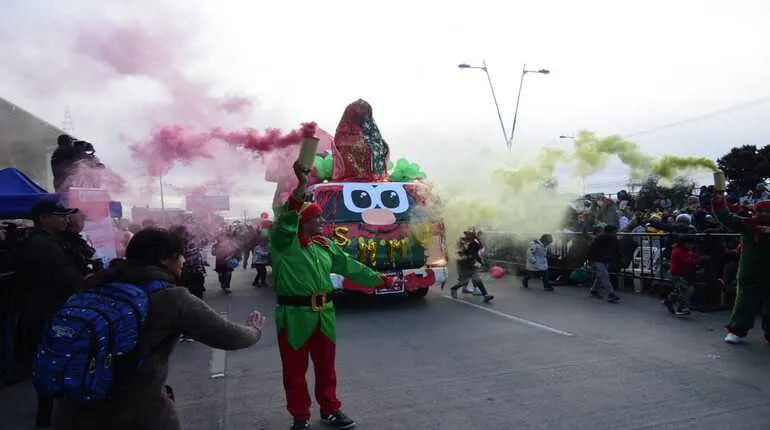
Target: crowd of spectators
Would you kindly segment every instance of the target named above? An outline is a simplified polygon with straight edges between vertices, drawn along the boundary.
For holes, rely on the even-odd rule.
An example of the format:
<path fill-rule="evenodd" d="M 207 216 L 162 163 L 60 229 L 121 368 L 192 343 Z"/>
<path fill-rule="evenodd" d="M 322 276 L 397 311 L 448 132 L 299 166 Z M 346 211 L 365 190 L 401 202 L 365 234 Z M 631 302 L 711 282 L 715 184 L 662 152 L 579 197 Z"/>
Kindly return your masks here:
<path fill-rule="evenodd" d="M 642 282 L 636 282 L 636 288 L 670 290 L 672 250 L 694 243 L 693 252 L 699 258 L 686 278 L 696 287 L 696 296 L 700 299 L 696 307 L 715 308 L 724 302 L 725 292 L 733 288 L 736 280 L 737 263 L 741 250 L 738 236 L 727 231 L 714 214 L 711 205 L 713 187 L 702 186 L 697 194 L 686 196 L 680 203 L 661 196 L 653 200 L 651 204 L 643 205 L 631 194 L 623 189 L 613 197 L 605 195 L 588 195 L 571 210 L 563 230 L 567 239 L 562 241 L 563 249 L 554 250 L 555 266 L 562 266 L 564 278 L 585 262 L 589 246 L 593 239 L 608 227 L 618 232 L 620 251 L 611 268 L 617 282 L 622 275 L 635 275 L 647 278 Z M 732 211 L 743 216 L 750 216 L 753 203 L 769 196 L 765 184 L 758 184 L 756 189 L 741 196 L 729 189 L 727 199 Z"/>

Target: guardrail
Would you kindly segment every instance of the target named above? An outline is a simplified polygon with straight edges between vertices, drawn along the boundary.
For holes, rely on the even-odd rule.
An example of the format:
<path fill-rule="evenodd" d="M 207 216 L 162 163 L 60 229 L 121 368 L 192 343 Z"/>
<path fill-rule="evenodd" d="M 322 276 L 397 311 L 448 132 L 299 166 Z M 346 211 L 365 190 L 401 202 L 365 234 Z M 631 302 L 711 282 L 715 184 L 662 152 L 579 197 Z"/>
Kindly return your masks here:
<path fill-rule="evenodd" d="M 711 303 L 711 308 L 727 308 L 732 301 L 735 285 L 735 274 L 737 270 L 737 256 L 733 251 L 740 241 L 740 235 L 731 233 L 700 233 L 687 235 L 662 233 L 618 233 L 621 251 L 616 264 L 611 267 L 613 282 L 619 289 L 632 289 L 638 293 L 642 292 L 663 294 L 670 287 L 671 276 L 668 270 L 671 246 L 675 237 L 688 236 L 695 239 L 697 252 L 708 257 L 699 267 L 692 281 L 702 296 L 709 296 L 702 301 Z M 552 234 L 555 242 L 548 247 L 549 268 L 552 279 L 561 284 L 581 283 L 572 280 L 572 273 L 585 268 L 586 258 L 591 239 L 581 233 L 561 232 Z M 526 269 L 526 253 L 532 236 L 503 231 L 485 231 L 483 239 L 485 244 L 485 258 L 489 264 L 504 267 L 510 273 L 522 274 Z"/>

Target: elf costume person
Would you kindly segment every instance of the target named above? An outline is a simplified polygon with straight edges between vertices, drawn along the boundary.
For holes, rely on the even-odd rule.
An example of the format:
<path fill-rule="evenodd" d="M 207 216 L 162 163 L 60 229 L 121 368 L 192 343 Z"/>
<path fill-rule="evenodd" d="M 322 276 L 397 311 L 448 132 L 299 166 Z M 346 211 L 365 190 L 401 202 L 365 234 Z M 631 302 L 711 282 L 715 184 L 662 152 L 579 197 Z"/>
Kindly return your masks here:
<path fill-rule="evenodd" d="M 311 415 L 311 402 L 306 380 L 309 356 L 313 361 L 315 377 L 315 396 L 320 406 L 322 421 L 331 426 L 343 429 L 353 428 L 357 423 L 341 412 L 341 405 L 336 392 L 335 347 L 336 334 L 335 323 L 336 316 L 331 294 L 333 290 L 330 274 L 337 273 L 358 284 L 374 287 L 389 283 L 388 279 L 351 257 L 336 244 L 321 234 L 322 210 L 317 204 L 304 202 L 309 171 L 295 163 L 294 171 L 299 183 L 286 204 L 281 210 L 270 236 L 270 242 L 275 290 L 277 295 L 276 320 L 288 411 L 295 420 L 291 429 L 308 429 Z"/>
<path fill-rule="evenodd" d="M 741 241 L 742 251 L 739 262 L 737 293 L 732 313 L 727 327 L 728 333 L 724 340 L 731 344 L 738 344 L 743 342 L 748 332 L 754 325 L 756 315 L 761 309 L 762 323 L 765 339 L 770 343 L 770 278 L 767 274 L 767 265 L 770 260 L 770 201 L 760 201 L 754 205 L 755 213 L 751 218 L 741 217 L 731 212 L 724 197 L 720 195 L 714 197 L 712 203 L 717 218 L 729 229 L 741 234 Z"/>

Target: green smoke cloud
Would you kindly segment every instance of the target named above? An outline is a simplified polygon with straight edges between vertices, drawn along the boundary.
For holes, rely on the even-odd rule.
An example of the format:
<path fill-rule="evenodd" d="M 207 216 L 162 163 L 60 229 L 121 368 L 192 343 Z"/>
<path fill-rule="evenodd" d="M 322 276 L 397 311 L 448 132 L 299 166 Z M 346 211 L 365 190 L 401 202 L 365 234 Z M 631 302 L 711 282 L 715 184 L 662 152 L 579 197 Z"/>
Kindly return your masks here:
<path fill-rule="evenodd" d="M 642 152 L 638 144 L 619 135 L 600 137 L 590 131 L 581 131 L 575 139 L 573 152 L 547 148 L 532 162 L 516 168 L 502 168 L 495 171 L 495 179 L 505 184 L 515 191 L 540 183 L 544 180 L 553 176 L 558 164 L 567 161 L 576 162 L 576 172 L 578 176 L 587 176 L 601 171 L 614 155 L 630 169 L 632 179 L 645 179 L 652 175 L 665 179 L 673 180 L 682 170 L 693 169 L 706 169 L 714 172 L 718 168 L 713 160 L 697 157 L 683 157 L 668 155 L 658 159 Z"/>

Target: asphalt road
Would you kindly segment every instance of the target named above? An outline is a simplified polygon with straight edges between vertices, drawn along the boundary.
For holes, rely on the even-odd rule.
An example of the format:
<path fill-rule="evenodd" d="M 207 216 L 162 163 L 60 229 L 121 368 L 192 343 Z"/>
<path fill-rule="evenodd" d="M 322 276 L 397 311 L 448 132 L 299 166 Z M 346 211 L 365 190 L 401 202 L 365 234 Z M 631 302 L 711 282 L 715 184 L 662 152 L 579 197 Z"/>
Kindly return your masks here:
<path fill-rule="evenodd" d="M 534 280 L 529 290 L 521 290 L 515 277 L 487 283 L 496 300 L 487 306 L 478 298 L 464 295 L 458 300 L 447 298 L 448 291 L 434 290 L 423 300 L 366 300 L 338 304 L 338 361 L 339 389 L 344 411 L 358 420 L 360 430 L 423 429 L 464 430 L 476 429 L 621 430 L 661 429 L 770 430 L 770 347 L 762 343 L 758 332 L 751 333 L 749 345 L 731 347 L 722 343 L 725 313 L 696 314 L 689 320 L 672 319 L 653 298 L 624 293 L 622 303 L 615 305 L 590 299 L 583 288 L 562 287 L 551 293 L 543 291 Z M 180 343 L 173 356 L 169 383 L 174 387 L 185 428 L 199 430 L 288 429 L 289 421 L 284 402 L 274 326 L 270 320 L 263 339 L 253 349 L 224 353 L 197 343 Z M 243 321 L 253 308 L 272 316 L 274 303 L 272 290 L 249 287 L 252 271 L 236 271 L 232 296 L 221 294 L 210 275 L 207 302 L 233 320 Z M 31 387 L 23 384 L 0 390 L 0 428 L 6 430 L 31 429 L 34 402 Z"/>

